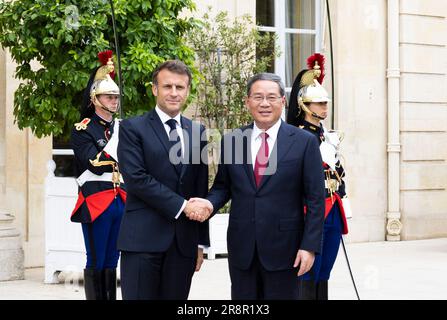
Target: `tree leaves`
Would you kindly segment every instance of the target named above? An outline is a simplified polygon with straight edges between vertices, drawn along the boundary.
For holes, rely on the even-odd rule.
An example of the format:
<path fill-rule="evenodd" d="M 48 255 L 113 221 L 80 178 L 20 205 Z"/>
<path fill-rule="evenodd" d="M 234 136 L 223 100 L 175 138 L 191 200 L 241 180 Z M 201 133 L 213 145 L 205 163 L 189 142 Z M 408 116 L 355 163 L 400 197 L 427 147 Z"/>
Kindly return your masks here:
<path fill-rule="evenodd" d="M 246 94 L 246 86 L 249 78 L 255 74 L 266 70 L 267 66 L 279 52 L 278 48 L 273 45 L 276 51 L 271 54 L 262 54 L 275 39 L 273 35 L 259 33 L 250 16 L 246 15 L 230 20 L 226 11 L 219 12 L 215 17 L 211 17 L 211 7 L 209 12 L 203 15 L 201 21 L 195 22 L 194 27 L 188 35 L 189 40 L 196 53 L 199 72 L 203 75 L 197 86 L 197 103 L 201 116 L 208 120 L 208 128 L 216 128 L 222 133 L 227 129 L 237 128 L 249 122 L 250 116 L 244 105 L 244 98 Z M 256 51 L 262 55 L 257 57 Z"/>
<path fill-rule="evenodd" d="M 93 70 L 99 65 L 96 53 L 108 49 L 115 49 L 109 0 L 87 0 L 77 1 L 18 0 L 14 1 L 0 2 L 0 45 L 8 49 L 17 65 L 15 76 L 22 81 L 14 96 L 14 114 L 17 125 L 21 128 L 29 127 L 36 136 L 40 137 L 50 135 L 68 135 L 74 123 L 79 121 L 79 110 L 83 91 Z M 177 19 L 180 10 L 194 8 L 193 0 L 171 0 L 167 1 L 153 0 L 114 0 L 121 53 L 124 88 L 124 115 L 140 114 L 154 107 L 154 100 L 150 88 L 151 74 L 158 64 L 168 59 L 179 58 L 192 67 L 194 61 L 194 53 L 185 43 L 184 36 L 196 21 L 189 18 Z M 193 68 L 194 78 L 197 78 L 197 71 Z"/>
<path fill-rule="evenodd" d="M 251 121 L 251 117 L 243 102 L 246 95 L 246 86 L 250 77 L 259 72 L 265 71 L 268 65 L 280 51 L 273 45 L 275 51 L 271 54 L 264 54 L 265 48 L 271 48 L 271 43 L 275 40 L 274 36 L 267 34 L 263 35 L 259 33 L 250 16 L 246 15 L 230 21 L 227 11 L 219 12 L 215 17 L 211 17 L 211 7 L 209 12 L 203 15 L 200 21 L 193 21 L 194 28 L 188 33 L 188 38 L 196 54 L 196 64 L 199 68 L 200 78 L 196 85 L 197 95 L 195 102 L 202 119 L 207 122 L 207 128 L 212 129 L 208 138 L 210 143 L 209 150 L 211 159 L 216 159 L 219 140 L 226 130 L 237 128 Z M 217 167 L 213 161 L 210 164 L 210 177 L 214 177 L 217 171 Z M 256 55 L 258 51 L 262 56 Z"/>

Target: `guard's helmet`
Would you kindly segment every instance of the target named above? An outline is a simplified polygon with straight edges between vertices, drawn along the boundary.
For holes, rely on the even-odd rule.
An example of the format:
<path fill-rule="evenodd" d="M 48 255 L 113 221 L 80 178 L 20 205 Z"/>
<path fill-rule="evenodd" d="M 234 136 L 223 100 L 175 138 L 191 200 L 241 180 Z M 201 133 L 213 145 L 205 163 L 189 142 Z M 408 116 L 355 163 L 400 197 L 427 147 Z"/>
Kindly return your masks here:
<path fill-rule="evenodd" d="M 325 60 L 324 56 L 318 53 L 316 53 L 307 59 L 308 68 L 301 71 L 297 76 L 294 81 L 292 89 L 287 117 L 287 122 L 294 125 L 297 125 L 299 118 L 304 116 L 304 112 L 310 112 L 306 105 L 307 103 L 330 102 L 331 100 L 326 90 L 321 84 L 324 78 L 324 64 Z"/>
<path fill-rule="evenodd" d="M 115 74 L 114 69 L 114 65 L 112 60 L 113 52 L 110 50 L 109 50 L 98 53 L 98 57 L 101 63 L 101 66 L 96 68 L 92 73 L 83 94 L 83 100 L 81 108 L 81 120 L 88 117 L 91 117 L 94 112 L 92 101 L 95 97 L 101 94 L 107 94 L 120 95 L 120 91 L 118 85 L 114 81 Z"/>
<path fill-rule="evenodd" d="M 96 72 L 95 76 L 94 81 L 90 89 L 90 95 L 92 99 L 96 96 L 102 94 L 106 94 L 119 95 L 120 93 L 119 88 L 112 78 L 114 75 L 114 65 L 112 59 L 112 51 L 110 50 L 98 53 L 98 57 L 102 64 L 102 65 Z"/>

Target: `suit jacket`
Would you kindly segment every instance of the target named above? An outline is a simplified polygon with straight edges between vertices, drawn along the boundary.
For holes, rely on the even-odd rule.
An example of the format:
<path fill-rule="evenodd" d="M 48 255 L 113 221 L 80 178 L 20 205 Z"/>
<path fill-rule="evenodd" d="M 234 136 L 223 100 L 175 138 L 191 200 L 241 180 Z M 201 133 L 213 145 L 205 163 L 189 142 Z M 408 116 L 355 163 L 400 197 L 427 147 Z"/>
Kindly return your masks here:
<path fill-rule="evenodd" d="M 179 173 L 169 159 L 170 142 L 163 125 L 157 113 L 153 110 L 141 116 L 130 118 L 122 121 L 120 125 L 118 155 L 120 162 L 120 169 L 127 187 L 127 201 L 118 239 L 118 249 L 122 251 L 139 252 L 167 252 L 175 236 L 180 251 L 186 256 L 191 257 L 196 255 L 198 244 L 209 245 L 208 223 L 201 223 L 189 220 L 183 212 L 179 218 L 175 219 L 184 201 L 192 197 L 205 197 L 208 190 L 208 166 L 200 160 L 200 153 L 206 146 L 206 141 L 199 141 L 205 128 L 184 117 L 180 117 L 182 129 L 186 130 L 185 141 L 185 158 L 189 158 L 189 163 L 182 165 Z M 191 158 L 196 161 L 191 164 Z"/>
<path fill-rule="evenodd" d="M 231 204 L 227 240 L 229 263 L 241 269 L 248 269 L 253 258 L 256 249 L 260 260 L 266 270 L 273 271 L 291 269 L 298 250 L 302 249 L 318 253 L 321 249 L 324 213 L 324 177 L 321 169 L 322 161 L 317 140 L 309 133 L 282 122 L 269 161 L 269 167 L 273 170 L 271 175 L 264 176 L 259 187 L 256 187 L 251 158 L 251 130 L 253 125 L 242 128 L 224 136 L 222 140 L 221 158 L 217 175 L 208 197 L 217 212 L 230 198 Z M 304 199 L 306 199 L 307 209 L 306 220 L 304 213 Z"/>

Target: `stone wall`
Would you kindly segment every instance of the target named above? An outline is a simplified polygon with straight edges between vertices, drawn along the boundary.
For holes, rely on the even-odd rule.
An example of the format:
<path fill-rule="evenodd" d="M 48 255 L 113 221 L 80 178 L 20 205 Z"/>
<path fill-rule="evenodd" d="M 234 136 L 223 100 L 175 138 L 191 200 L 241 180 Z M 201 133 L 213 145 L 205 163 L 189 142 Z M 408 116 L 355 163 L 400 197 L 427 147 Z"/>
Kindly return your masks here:
<path fill-rule="evenodd" d="M 0 111 L 0 147 L 0 185 L 3 192 L 5 209 L 15 216 L 14 224 L 22 236 L 25 255 L 25 266 L 42 266 L 44 262 L 44 180 L 46 174 L 46 162 L 51 159 L 52 142 L 50 138 L 38 139 L 27 129 L 20 131 L 14 121 L 13 111 L 14 97 L 14 92 L 20 82 L 14 78 L 15 65 L 7 53 L 0 51 L 0 73 L 5 80 L 0 80 Z"/>
<path fill-rule="evenodd" d="M 335 117 L 335 128 L 344 132 L 345 136 L 341 148 L 346 175 L 347 191 L 350 198 L 354 217 L 349 222 L 350 230 L 348 241 L 380 241 L 385 239 L 385 215 L 387 208 L 387 163 L 386 144 L 387 140 L 386 87 L 386 1 L 366 0 L 353 1 L 347 0 L 339 0 L 331 3 L 334 50 L 336 112 Z"/>
<path fill-rule="evenodd" d="M 403 230 L 402 234 L 404 239 L 417 239 L 447 236 L 447 119 L 447 2 L 434 0 L 406 0 L 400 2 L 400 24 L 401 86 L 401 141 L 402 145 L 401 168 L 401 197 Z"/>

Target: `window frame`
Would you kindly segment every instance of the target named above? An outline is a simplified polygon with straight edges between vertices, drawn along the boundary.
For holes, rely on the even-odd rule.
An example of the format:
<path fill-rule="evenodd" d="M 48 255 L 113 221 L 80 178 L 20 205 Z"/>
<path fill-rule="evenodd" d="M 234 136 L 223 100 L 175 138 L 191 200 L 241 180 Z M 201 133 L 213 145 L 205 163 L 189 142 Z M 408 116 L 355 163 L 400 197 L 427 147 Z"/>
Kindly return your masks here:
<path fill-rule="evenodd" d="M 73 155 L 74 157 L 74 153 L 72 149 L 54 149 L 53 147 L 52 152 L 52 154 L 53 156 L 58 155 L 66 156 L 69 155 Z"/>
<path fill-rule="evenodd" d="M 74 153 L 73 149 L 69 148 L 55 148 L 54 136 L 52 136 L 52 154 L 51 161 L 53 161 L 55 166 L 54 169 L 54 173 L 56 173 L 58 168 L 57 163 L 55 159 L 55 156 L 70 156 L 71 161 L 74 161 Z M 77 178 L 72 175 L 68 174 L 70 175 L 57 176 L 57 177 L 68 178 Z"/>
<path fill-rule="evenodd" d="M 274 0 L 274 26 L 258 26 L 258 30 L 262 32 L 273 32 L 278 36 L 277 43 L 282 53 L 279 57 L 275 57 L 275 63 L 274 67 L 276 75 L 280 76 L 284 83 L 286 83 L 286 51 L 285 53 L 287 34 L 310 34 L 315 35 L 315 48 L 313 48 L 313 52 L 321 52 L 322 46 L 322 32 L 323 28 L 322 23 L 323 23 L 322 10 L 322 0 L 314 0 L 315 10 L 315 29 L 286 28 L 286 0 Z M 291 93 L 291 87 L 286 87 L 286 93 Z"/>

